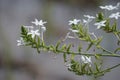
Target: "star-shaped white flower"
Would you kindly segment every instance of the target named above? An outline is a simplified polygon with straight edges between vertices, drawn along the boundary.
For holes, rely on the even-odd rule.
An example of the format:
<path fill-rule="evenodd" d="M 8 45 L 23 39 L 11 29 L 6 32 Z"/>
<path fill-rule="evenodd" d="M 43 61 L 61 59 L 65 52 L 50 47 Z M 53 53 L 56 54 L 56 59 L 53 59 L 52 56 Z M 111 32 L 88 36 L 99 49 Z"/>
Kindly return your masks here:
<path fill-rule="evenodd" d="M 91 57 L 86 57 L 88 56 L 81 55 L 81 61 L 86 64 L 89 64 L 90 67 L 92 62 L 91 60 Z"/>
<path fill-rule="evenodd" d="M 87 15 L 85 15 L 83 16 L 89 19 L 95 19 L 95 17 L 93 16 Z"/>
<path fill-rule="evenodd" d="M 69 25 L 73 25 L 72 24 L 76 25 L 82 20 L 76 19 L 71 20 L 69 21 Z"/>
<path fill-rule="evenodd" d="M 28 31 L 28 35 L 31 34 L 33 39 L 35 36 L 35 35 L 39 36 L 40 35 L 39 30 L 34 30 L 36 31 L 32 30 L 29 32 Z"/>
<path fill-rule="evenodd" d="M 104 6 L 100 6 L 101 9 L 110 10 L 108 11 L 112 10 L 116 10 L 115 9 L 117 10 L 120 5 L 120 3 L 116 3 L 118 4 L 116 6 L 108 5 Z"/>
<path fill-rule="evenodd" d="M 103 21 L 99 22 L 98 22 L 93 25 L 97 26 L 97 29 L 99 29 L 103 26 L 105 26 L 106 20 Z"/>
<path fill-rule="evenodd" d="M 37 19 L 35 19 L 35 21 L 30 22 L 34 24 L 37 26 L 44 26 L 44 24 L 48 23 L 45 21 L 40 20 L 40 21 Z"/>
<path fill-rule="evenodd" d="M 109 18 L 113 18 L 118 19 L 120 16 L 120 12 L 116 12 L 118 13 L 114 13 L 109 16 Z"/>
<path fill-rule="evenodd" d="M 21 46 L 26 44 L 25 43 L 22 37 L 20 37 L 20 40 L 17 40 L 17 46 Z"/>

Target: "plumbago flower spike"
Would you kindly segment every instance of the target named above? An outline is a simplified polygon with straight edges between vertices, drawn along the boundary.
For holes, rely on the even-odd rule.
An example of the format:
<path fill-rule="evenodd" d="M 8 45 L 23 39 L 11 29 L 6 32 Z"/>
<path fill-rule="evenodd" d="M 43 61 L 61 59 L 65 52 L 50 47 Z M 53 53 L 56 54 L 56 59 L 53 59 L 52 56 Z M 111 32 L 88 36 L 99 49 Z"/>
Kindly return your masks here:
<path fill-rule="evenodd" d="M 116 48 L 114 51 L 110 51 L 102 47 L 100 44 L 102 41 L 102 37 L 98 37 L 94 32 L 89 32 L 89 23 L 93 21 L 94 21 L 93 19 L 95 19 L 94 25 L 97 26 L 96 29 L 97 30 L 99 29 L 104 31 L 107 33 L 111 33 L 116 37 L 118 42 L 116 43 L 119 47 L 120 41 L 120 31 L 117 27 L 117 20 L 119 19 L 120 15 L 120 13 L 119 12 L 113 13 L 106 18 L 106 17 L 103 12 L 99 12 L 101 13 L 98 13 L 96 17 L 95 17 L 88 15 L 84 15 L 85 18 L 89 18 L 87 20 L 85 19 L 79 20 L 81 19 L 74 19 L 69 21 L 69 27 L 70 25 L 69 31 L 66 36 L 65 39 L 62 40 L 57 42 L 56 45 L 46 45 L 43 38 L 43 34 L 46 30 L 46 26 L 45 28 L 44 24 L 48 23 L 42 20 L 38 21 L 40 20 L 34 19 L 36 20 L 31 22 L 36 25 L 34 26 L 38 29 L 35 28 L 35 30 L 33 25 L 32 27 L 30 26 L 21 26 L 21 35 L 20 40 L 17 40 L 18 43 L 17 46 L 31 46 L 31 47 L 36 49 L 39 54 L 41 50 L 55 52 L 53 53 L 58 54 L 62 53 L 65 64 L 69 71 L 73 72 L 77 75 L 86 75 L 91 76 L 95 78 L 97 78 L 104 75 L 107 72 L 119 66 L 120 66 L 120 64 L 115 65 L 111 67 L 103 69 L 102 66 L 103 61 L 102 61 L 101 57 L 116 57 L 120 58 L 120 54 L 117 53 L 120 51 L 120 47 Z M 71 43 L 67 44 L 63 43 L 68 39 L 76 39 L 80 41 L 84 41 L 87 45 L 88 46 L 83 48 L 84 45 L 80 44 L 78 44 L 77 51 L 73 51 L 72 48 L 73 47 Z M 115 10 L 113 9 L 117 10 L 120 5 L 119 6 L 119 2 L 116 6 L 110 6 L 112 5 L 104 6 L 100 6 L 101 9 L 107 9 L 108 11 Z M 79 60 L 76 60 L 76 57 L 79 57 Z M 113 24 L 110 24 L 111 21 L 113 21 Z M 94 46 L 94 49 L 92 53 L 91 50 L 93 49 Z M 111 19 L 116 19 L 114 20 Z M 97 51 L 100 50 L 99 52 Z M 92 60 L 95 59 L 94 61 Z M 71 57 L 68 57 L 69 56 Z"/>

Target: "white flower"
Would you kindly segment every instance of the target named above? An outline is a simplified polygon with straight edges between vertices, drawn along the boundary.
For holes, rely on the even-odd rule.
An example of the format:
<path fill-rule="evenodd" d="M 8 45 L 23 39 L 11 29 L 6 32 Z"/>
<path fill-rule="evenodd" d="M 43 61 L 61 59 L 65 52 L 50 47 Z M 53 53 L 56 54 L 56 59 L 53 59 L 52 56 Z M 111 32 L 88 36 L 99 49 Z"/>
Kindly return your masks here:
<path fill-rule="evenodd" d="M 81 55 L 81 59 L 83 63 L 88 64 L 91 66 L 92 60 L 91 62 L 91 57 L 89 57 Z"/>
<path fill-rule="evenodd" d="M 118 19 L 120 16 L 120 12 L 116 12 L 118 13 L 114 13 L 109 16 L 109 18 L 113 18 Z"/>
<path fill-rule="evenodd" d="M 113 10 L 117 8 L 111 5 L 106 5 L 108 6 L 100 6 L 101 9 L 109 10 Z"/>
<path fill-rule="evenodd" d="M 99 29 L 103 26 L 105 26 L 105 24 L 106 20 L 100 22 L 98 22 L 93 25 L 97 26 L 97 29 Z"/>
<path fill-rule="evenodd" d="M 112 10 L 116 10 L 115 9 L 117 10 L 120 5 L 120 3 L 116 3 L 118 4 L 116 6 L 108 5 L 104 6 L 100 6 L 101 9 L 110 10 L 108 11 Z"/>
<path fill-rule="evenodd" d="M 45 26 L 43 25 L 48 22 L 44 21 L 44 23 L 42 20 L 38 21 L 38 19 L 35 19 L 35 21 L 30 22 L 34 24 L 37 26 Z"/>
<path fill-rule="evenodd" d="M 28 35 L 31 34 L 33 39 L 35 36 L 35 35 L 39 36 L 40 35 L 39 30 L 34 30 L 36 31 L 32 30 L 29 32 L 28 31 Z"/>
<path fill-rule="evenodd" d="M 69 25 L 73 25 L 71 24 L 77 25 L 79 21 L 80 22 L 81 21 L 77 19 L 74 19 L 69 21 Z"/>
<path fill-rule="evenodd" d="M 95 19 L 95 17 L 93 16 L 87 15 L 85 15 L 83 16 L 89 19 Z"/>
<path fill-rule="evenodd" d="M 20 40 L 17 40 L 17 46 L 21 46 L 26 44 L 25 43 L 22 37 L 20 37 Z"/>

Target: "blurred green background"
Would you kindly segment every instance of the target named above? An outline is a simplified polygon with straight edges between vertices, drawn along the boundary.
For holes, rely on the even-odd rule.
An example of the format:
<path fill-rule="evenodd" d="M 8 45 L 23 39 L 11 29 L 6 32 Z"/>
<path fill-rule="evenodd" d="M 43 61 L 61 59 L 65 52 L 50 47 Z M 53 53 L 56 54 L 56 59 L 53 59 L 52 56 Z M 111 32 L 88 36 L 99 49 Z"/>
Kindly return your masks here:
<path fill-rule="evenodd" d="M 86 80 L 88 79 L 84 76 L 80 77 L 75 75 L 67 70 L 67 69 L 64 65 L 62 55 L 55 55 L 52 53 L 45 52 L 41 52 L 41 54 L 37 54 L 37 52 L 29 47 L 17 47 L 17 43 L 16 40 L 19 39 L 21 25 L 25 25 L 28 26 L 32 25 L 31 23 L 35 18 L 39 19 L 43 19 L 43 20 L 48 22 L 46 25 L 47 30 L 45 34 L 44 35 L 46 44 L 54 44 L 58 41 L 57 40 L 61 39 L 65 36 L 67 32 L 69 27 L 68 25 L 68 21 L 74 18 L 80 19 L 81 18 L 82 19 L 84 14 L 88 14 L 94 16 L 100 9 L 97 7 L 101 5 L 111 4 L 116 5 L 116 3 L 120 0 L 0 0 L 0 80 Z M 120 76 L 119 77 L 120 72 L 120 68 L 118 68 L 108 73 L 103 77 L 99 80 L 119 80 Z M 114 39 L 112 38 L 108 40 L 107 38 L 110 38 L 106 35 L 105 34 L 106 38 L 103 44 L 108 49 L 112 50 L 115 47 L 108 43 L 114 42 Z M 107 62 L 109 66 L 110 65 L 120 62 L 120 60 L 118 59 L 105 59 L 105 65 Z M 96 27 L 91 26 L 91 30 Z"/>

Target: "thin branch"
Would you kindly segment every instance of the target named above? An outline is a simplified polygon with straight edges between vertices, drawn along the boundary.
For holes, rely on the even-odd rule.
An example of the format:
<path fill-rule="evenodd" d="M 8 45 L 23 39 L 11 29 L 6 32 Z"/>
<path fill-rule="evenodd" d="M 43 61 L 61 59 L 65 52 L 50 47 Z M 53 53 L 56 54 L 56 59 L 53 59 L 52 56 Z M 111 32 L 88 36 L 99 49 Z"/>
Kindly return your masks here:
<path fill-rule="evenodd" d="M 112 57 L 120 57 L 120 55 L 118 54 L 113 53 L 109 54 L 105 53 L 107 54 L 99 53 L 95 54 L 97 53 L 91 53 L 79 52 L 66 51 L 61 50 L 57 50 L 51 49 L 47 46 L 42 46 L 43 49 L 47 49 L 49 51 L 55 52 L 56 50 L 56 53 L 61 53 L 72 54 L 79 55 L 92 56 L 99 56 Z"/>
<path fill-rule="evenodd" d="M 98 74 L 110 71 L 111 70 L 120 66 L 120 64 L 118 64 L 114 66 L 101 71 L 101 72 L 98 73 Z M 96 72 L 95 74 L 97 74 Z"/>

